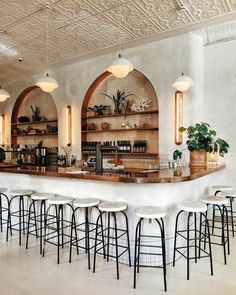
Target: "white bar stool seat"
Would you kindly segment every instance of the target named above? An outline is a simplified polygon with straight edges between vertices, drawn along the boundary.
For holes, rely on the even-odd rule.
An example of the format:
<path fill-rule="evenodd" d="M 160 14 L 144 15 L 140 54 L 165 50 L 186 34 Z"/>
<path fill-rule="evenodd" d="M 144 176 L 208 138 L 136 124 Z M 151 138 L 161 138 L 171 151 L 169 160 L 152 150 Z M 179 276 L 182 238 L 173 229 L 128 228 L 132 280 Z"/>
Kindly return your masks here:
<path fill-rule="evenodd" d="M 33 190 L 27 189 L 13 189 L 12 191 L 11 189 L 9 193 L 11 197 L 18 196 L 25 196 L 29 195 L 29 196 L 33 194 L 34 192 Z"/>
<path fill-rule="evenodd" d="M 207 206 L 201 202 L 197 201 L 190 201 L 186 200 L 188 201 L 184 201 L 179 204 L 178 203 L 178 208 L 181 210 L 189 212 L 202 213 L 207 211 Z"/>
<path fill-rule="evenodd" d="M 57 195 L 50 193 L 34 193 L 31 195 L 31 199 L 34 200 L 47 200 L 55 197 Z"/>
<path fill-rule="evenodd" d="M 216 191 L 223 191 L 221 190 L 228 191 L 233 191 L 234 189 L 234 187 L 229 185 L 216 185 L 212 186 L 212 190 L 213 189 Z"/>
<path fill-rule="evenodd" d="M 139 206 L 141 207 L 137 207 L 135 210 L 136 215 L 141 218 L 156 219 L 162 218 L 166 216 L 166 211 L 162 208 L 155 206 Z"/>
<path fill-rule="evenodd" d="M 0 193 L 6 193 L 8 190 L 6 187 L 0 187 Z"/>
<path fill-rule="evenodd" d="M 226 205 L 228 201 L 225 197 L 219 196 L 209 196 L 201 198 L 201 201 L 206 204 L 221 205 Z"/>
<path fill-rule="evenodd" d="M 86 208 L 87 207 L 92 207 L 97 206 L 100 202 L 100 200 L 96 198 L 80 198 L 75 200 L 74 199 L 73 205 L 76 207 Z"/>
<path fill-rule="evenodd" d="M 70 197 L 62 196 L 57 196 L 54 198 L 52 198 L 48 200 L 48 203 L 51 205 L 62 205 L 67 204 L 73 202 L 74 199 Z"/>
<path fill-rule="evenodd" d="M 104 202 L 100 203 L 98 207 L 99 209 L 100 210 L 104 212 L 118 212 L 123 211 L 127 209 L 127 204 L 123 202 L 114 202 L 106 201 L 108 202 Z"/>

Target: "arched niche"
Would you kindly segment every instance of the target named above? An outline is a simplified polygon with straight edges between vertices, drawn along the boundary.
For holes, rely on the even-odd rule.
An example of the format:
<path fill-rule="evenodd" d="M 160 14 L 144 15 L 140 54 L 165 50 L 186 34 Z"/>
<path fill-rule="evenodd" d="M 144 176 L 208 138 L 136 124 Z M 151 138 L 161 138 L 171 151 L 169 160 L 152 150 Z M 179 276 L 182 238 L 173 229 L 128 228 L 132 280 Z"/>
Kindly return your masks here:
<path fill-rule="evenodd" d="M 150 80 L 142 73 L 134 69 L 129 75 L 122 79 L 118 79 L 108 72 L 105 72 L 94 81 L 88 89 L 82 104 L 81 116 L 82 120 L 81 125 L 82 142 L 95 141 L 106 141 L 129 140 L 133 143 L 136 140 L 147 140 L 149 147 L 149 153 L 154 153 L 158 154 L 159 150 L 159 135 L 158 131 L 159 123 L 159 118 L 158 114 L 159 110 L 158 100 L 156 92 Z M 103 95 L 103 93 L 111 95 L 115 95 L 118 89 L 125 91 L 126 94 L 135 94 L 127 99 L 134 103 L 135 98 L 145 98 L 151 100 L 151 106 L 142 113 L 129 114 L 126 118 L 124 114 L 121 116 L 110 115 L 112 116 L 105 116 L 98 118 L 88 118 L 86 110 L 89 106 L 100 105 L 111 105 L 112 113 L 114 110 L 114 106 L 112 101 Z M 116 129 L 121 129 L 121 125 L 124 120 L 129 123 L 132 127 L 135 125 L 139 127 L 135 130 L 129 130 L 125 131 Z M 111 130 L 108 132 L 102 132 L 100 126 L 103 121 L 107 121 Z M 96 132 L 86 132 L 86 126 L 89 123 L 96 123 Z M 141 128 L 145 122 L 148 122 L 150 128 L 144 129 Z"/>
<path fill-rule="evenodd" d="M 13 134 L 13 130 L 16 128 L 20 128 L 25 129 L 29 126 L 40 130 L 46 129 L 46 125 L 54 126 L 57 125 L 57 121 L 58 117 L 55 103 L 50 93 L 46 93 L 36 86 L 30 86 L 23 91 L 18 97 L 13 108 L 11 119 L 12 133 L 12 144 L 38 144 L 39 140 L 43 140 L 44 146 L 58 146 L 58 139 L 57 132 L 54 134 L 40 134 L 34 135 L 24 136 Z M 40 108 L 40 116 L 44 117 L 42 121 L 38 122 L 32 122 L 32 113 L 31 106 Z M 22 116 L 26 116 L 30 119 L 30 123 L 21 124 L 18 122 L 18 118 Z"/>

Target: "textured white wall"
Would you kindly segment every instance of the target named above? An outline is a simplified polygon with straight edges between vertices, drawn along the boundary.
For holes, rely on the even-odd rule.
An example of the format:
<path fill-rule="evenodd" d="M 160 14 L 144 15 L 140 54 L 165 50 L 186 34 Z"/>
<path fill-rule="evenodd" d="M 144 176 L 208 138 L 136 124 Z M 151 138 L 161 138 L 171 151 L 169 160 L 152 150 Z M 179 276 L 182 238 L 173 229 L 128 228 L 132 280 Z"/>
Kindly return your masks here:
<path fill-rule="evenodd" d="M 235 122 L 236 114 L 236 79 L 234 76 L 236 73 L 236 40 L 232 41 L 224 42 L 205 47 L 205 120 L 209 122 L 218 133 L 218 135 L 227 141 L 230 145 L 230 149 L 224 160 L 227 166 L 224 182 L 230 184 L 234 185 L 236 181 L 236 173 L 235 175 L 236 167 L 236 120 Z"/>
<path fill-rule="evenodd" d="M 173 38 L 151 43 L 137 47 L 128 49 L 124 52 L 124 56 L 131 60 L 135 68 L 141 72 L 150 80 L 154 87 L 158 96 L 160 113 L 159 120 L 160 132 L 159 136 L 160 148 L 160 153 L 165 153 L 172 154 L 176 147 L 174 143 L 174 90 L 171 86 L 172 81 L 183 72 L 188 75 L 194 78 L 195 84 L 194 89 L 185 94 L 185 109 L 184 113 L 185 117 L 184 122 L 185 126 L 188 122 L 197 121 L 202 116 L 202 112 L 198 111 L 201 104 L 203 87 L 202 88 L 203 70 L 203 57 L 202 40 L 197 35 L 187 34 Z M 80 155 L 80 114 L 82 101 L 88 88 L 95 79 L 105 70 L 107 66 L 116 56 L 116 54 L 109 54 L 81 62 L 57 68 L 51 71 L 51 75 L 56 78 L 60 86 L 52 94 L 56 104 L 59 118 L 59 146 L 65 145 L 65 111 L 67 103 L 72 106 L 73 126 L 73 154 Z M 35 83 L 42 74 L 29 77 L 9 83 L 5 88 L 10 92 L 11 98 L 5 103 L 1 103 L 0 110 L 4 110 L 6 117 L 6 140 L 9 141 L 11 112 L 16 99 L 25 88 Z"/>

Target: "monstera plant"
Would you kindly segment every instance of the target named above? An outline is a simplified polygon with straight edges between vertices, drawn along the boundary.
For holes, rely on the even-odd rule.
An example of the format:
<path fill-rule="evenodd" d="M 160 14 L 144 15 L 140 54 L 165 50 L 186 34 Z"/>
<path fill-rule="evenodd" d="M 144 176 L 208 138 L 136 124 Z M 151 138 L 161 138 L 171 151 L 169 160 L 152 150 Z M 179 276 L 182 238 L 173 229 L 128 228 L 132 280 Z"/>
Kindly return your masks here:
<path fill-rule="evenodd" d="M 190 165 L 195 166 L 205 166 L 207 163 L 207 153 L 217 153 L 223 157 L 228 151 L 229 145 L 226 141 L 222 139 L 217 137 L 216 131 L 212 129 L 208 123 L 201 122 L 194 125 L 195 126 L 190 126 L 186 128 L 182 127 L 178 130 L 181 132 L 185 132 L 187 135 L 187 142 L 186 140 L 187 147 L 190 152 Z M 176 150 L 173 155 L 175 159 L 181 156 L 181 151 Z"/>

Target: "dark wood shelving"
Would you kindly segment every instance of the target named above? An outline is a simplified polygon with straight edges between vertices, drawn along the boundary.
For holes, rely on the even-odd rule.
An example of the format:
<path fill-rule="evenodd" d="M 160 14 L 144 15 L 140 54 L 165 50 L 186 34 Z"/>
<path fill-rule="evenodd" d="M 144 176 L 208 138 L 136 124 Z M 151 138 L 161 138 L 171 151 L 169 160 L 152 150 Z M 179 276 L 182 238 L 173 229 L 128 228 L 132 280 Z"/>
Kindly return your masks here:
<path fill-rule="evenodd" d="M 148 131 L 159 130 L 159 128 L 157 127 L 151 127 L 147 128 L 131 128 L 127 129 L 123 128 L 116 129 L 100 130 L 87 130 L 83 131 L 82 129 L 82 133 L 91 133 L 108 132 L 121 132 L 125 131 L 123 132 L 132 131 Z"/>
<path fill-rule="evenodd" d="M 12 137 L 19 137 L 32 136 L 30 137 L 35 136 L 48 136 L 46 135 L 54 136 L 59 134 L 57 132 L 53 132 L 51 133 L 45 133 L 31 134 L 11 134 Z"/>
<path fill-rule="evenodd" d="M 138 152 L 134 153 L 135 152 L 127 153 L 121 153 L 117 152 L 113 153 L 104 152 L 103 155 L 109 155 L 114 156 L 118 155 L 129 156 L 146 157 L 154 157 L 160 155 L 157 153 L 136 153 Z M 82 152 L 83 155 L 94 155 L 97 153 L 93 152 Z"/>
<path fill-rule="evenodd" d="M 59 121 L 56 119 L 52 120 L 42 121 L 29 122 L 19 123 L 12 123 L 11 126 L 16 126 L 31 125 L 45 124 L 50 123 L 56 123 Z"/>
<path fill-rule="evenodd" d="M 89 119 L 99 119 L 106 118 L 119 117 L 123 116 L 124 118 L 125 114 L 123 113 L 121 114 L 117 114 L 105 115 L 89 116 L 82 116 L 82 119 L 86 120 Z M 157 110 L 148 110 L 150 111 L 139 112 L 135 112 L 127 113 L 126 116 L 142 115 L 145 114 L 156 114 L 160 112 Z"/>

